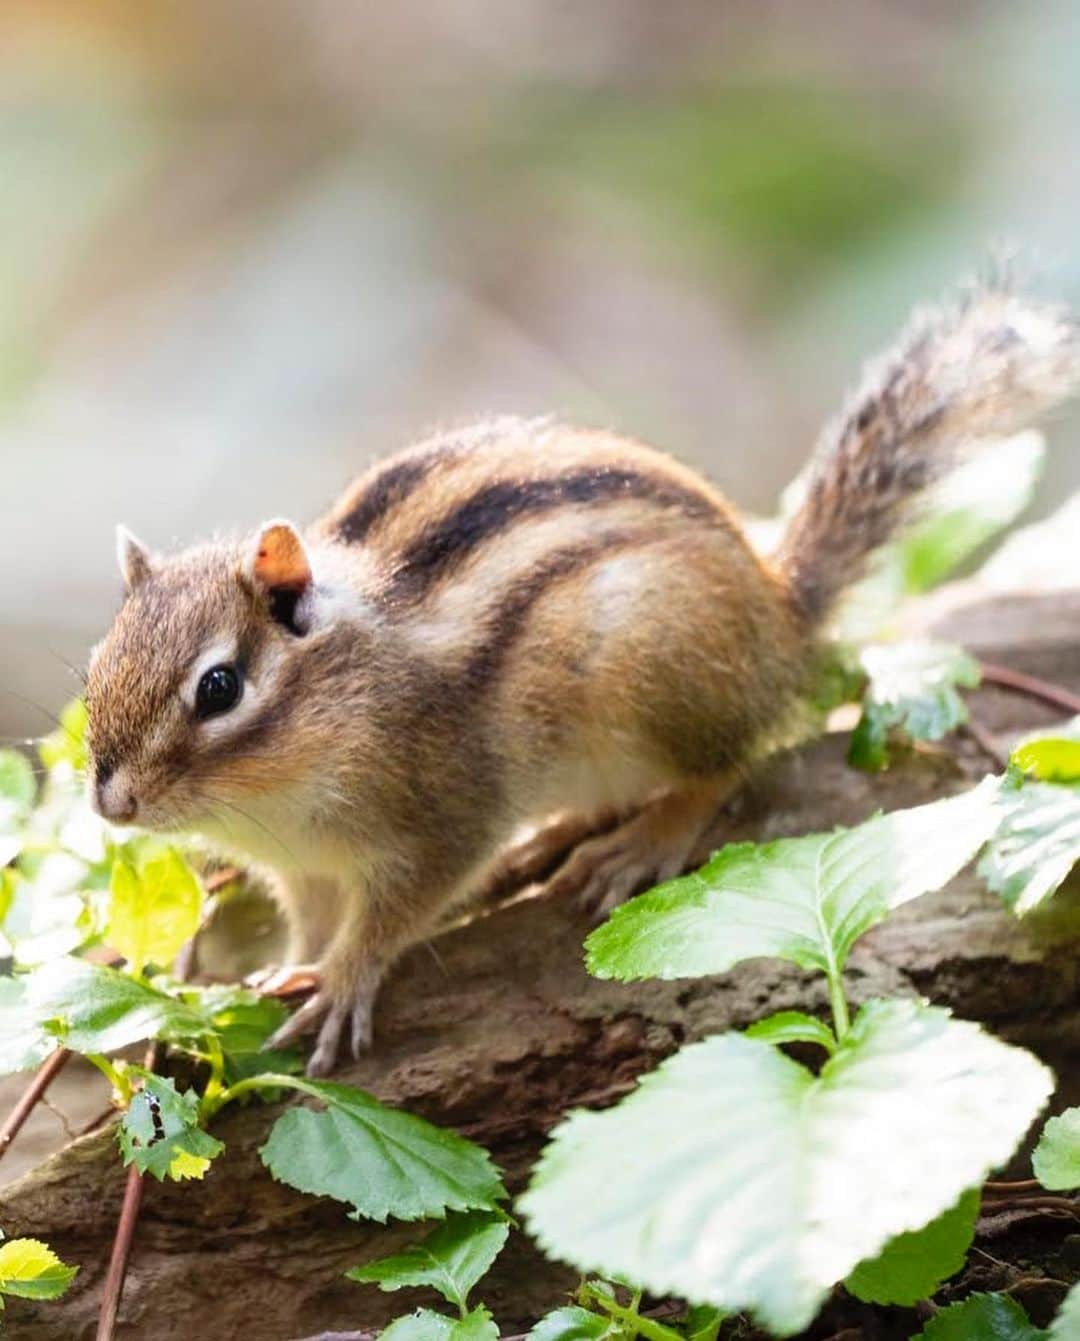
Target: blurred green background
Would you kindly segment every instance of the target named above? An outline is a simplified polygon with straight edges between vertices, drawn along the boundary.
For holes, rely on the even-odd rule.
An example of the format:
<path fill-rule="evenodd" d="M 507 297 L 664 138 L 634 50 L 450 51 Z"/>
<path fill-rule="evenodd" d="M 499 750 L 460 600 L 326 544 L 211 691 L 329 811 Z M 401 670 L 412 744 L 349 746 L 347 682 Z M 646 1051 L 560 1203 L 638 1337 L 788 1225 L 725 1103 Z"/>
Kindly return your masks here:
<path fill-rule="evenodd" d="M 988 266 L 1001 247 L 1015 244 L 1020 270 L 1048 292 L 1080 300 L 1078 135 L 1080 131 L 1080 7 L 1058 0 L 1036 5 L 825 0 L 815 3 L 625 0 L 428 0 L 369 6 L 329 0 L 5 0 L 0 14 L 0 726 L 6 734 L 46 730 L 45 715 L 76 688 L 63 661 L 82 663 L 116 603 L 112 527 L 120 519 L 157 547 L 284 514 L 310 519 L 354 472 L 428 428 L 495 411 L 551 412 L 636 433 L 701 466 L 745 508 L 768 512 L 863 358 L 891 336 L 911 305 Z M 1046 511 L 1080 483 L 1076 415 L 1059 422 L 1036 510 Z"/>

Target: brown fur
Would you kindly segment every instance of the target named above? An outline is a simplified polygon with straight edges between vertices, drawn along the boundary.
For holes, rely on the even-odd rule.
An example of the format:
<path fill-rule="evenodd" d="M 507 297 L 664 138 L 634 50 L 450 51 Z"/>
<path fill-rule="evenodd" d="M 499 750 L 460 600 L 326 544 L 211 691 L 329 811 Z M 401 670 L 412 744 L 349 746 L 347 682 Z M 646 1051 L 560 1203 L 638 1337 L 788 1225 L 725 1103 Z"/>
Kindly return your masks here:
<path fill-rule="evenodd" d="M 96 798 L 104 810 L 159 828 L 195 829 L 273 869 L 300 954 L 321 953 L 324 988 L 292 1025 L 292 1032 L 322 1020 L 313 1069 L 330 1066 L 342 1031 L 365 1044 L 377 980 L 405 945 L 427 934 L 452 902 L 472 887 L 519 826 L 567 808 L 625 819 L 582 845 L 553 883 L 580 888 L 600 907 L 686 865 L 732 777 L 786 732 L 815 656 L 815 629 L 868 551 L 888 537 L 916 490 L 942 472 L 962 439 L 1003 429 L 1060 397 L 1077 378 L 1076 335 L 1060 316 L 996 293 L 923 321 L 866 384 L 830 437 L 775 566 L 753 553 L 726 501 L 693 472 L 655 450 L 614 435 L 538 421 L 501 420 L 427 442 L 365 474 L 304 538 L 280 521 L 242 542 L 217 543 L 158 560 L 122 536 L 129 596 L 91 664 L 88 700 Z M 239 666 L 245 691 L 231 713 L 202 720 L 193 696 L 208 657 Z"/>

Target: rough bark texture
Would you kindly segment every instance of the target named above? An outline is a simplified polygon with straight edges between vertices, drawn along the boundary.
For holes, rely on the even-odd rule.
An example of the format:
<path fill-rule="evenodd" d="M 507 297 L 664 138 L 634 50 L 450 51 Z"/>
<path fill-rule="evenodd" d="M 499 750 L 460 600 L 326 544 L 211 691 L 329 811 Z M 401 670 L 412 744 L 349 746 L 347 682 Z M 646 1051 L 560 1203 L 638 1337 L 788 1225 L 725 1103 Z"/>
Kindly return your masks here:
<path fill-rule="evenodd" d="M 788 1007 L 821 1011 L 827 1003 L 819 981 L 779 962 L 752 963 L 717 979 L 622 986 L 590 979 L 581 966 L 581 941 L 588 927 L 575 908 L 527 899 L 449 933 L 403 961 L 381 1000 L 376 1054 L 340 1077 L 488 1144 L 516 1192 L 552 1124 L 567 1107 L 608 1100 L 681 1044 Z M 376 1328 L 417 1302 L 432 1302 L 421 1292 L 391 1296 L 341 1280 L 344 1268 L 397 1248 L 416 1236 L 416 1227 L 351 1223 L 338 1205 L 306 1197 L 271 1181 L 256 1153 L 276 1110 L 254 1107 L 227 1113 L 214 1130 L 228 1146 L 202 1185 L 148 1185 L 120 1316 L 119 1337 L 189 1341 L 195 1326 L 216 1336 L 286 1341 L 327 1331 Z M 1015 922 L 969 872 L 941 893 L 919 900 L 863 939 L 854 951 L 848 976 L 854 1001 L 884 993 L 920 993 L 1033 1048 L 1057 1069 L 1062 1085 L 1059 1102 L 1080 1100 L 1080 906 L 1066 892 L 1046 914 Z M 39 1234 L 82 1270 L 75 1289 L 59 1304 L 13 1303 L 7 1314 L 7 1336 L 69 1341 L 91 1337 L 124 1180 L 111 1129 L 77 1141 L 4 1191 L 0 1216 L 6 1234 Z M 959 737 L 941 750 L 921 751 L 882 776 L 861 775 L 845 766 L 846 736 L 831 736 L 775 763 L 755 794 L 721 822 L 722 838 L 798 835 L 957 791 L 990 767 L 975 744 Z M 1080 596 L 998 601 L 949 614 L 945 633 L 987 657 L 1080 689 Z M 519 1332 L 561 1299 L 574 1273 L 541 1259 L 524 1236 L 516 1233 L 482 1289 L 504 1332 Z M 1050 719 L 1044 708 L 989 689 L 973 697 L 973 711 L 987 728 L 1003 735 Z"/>

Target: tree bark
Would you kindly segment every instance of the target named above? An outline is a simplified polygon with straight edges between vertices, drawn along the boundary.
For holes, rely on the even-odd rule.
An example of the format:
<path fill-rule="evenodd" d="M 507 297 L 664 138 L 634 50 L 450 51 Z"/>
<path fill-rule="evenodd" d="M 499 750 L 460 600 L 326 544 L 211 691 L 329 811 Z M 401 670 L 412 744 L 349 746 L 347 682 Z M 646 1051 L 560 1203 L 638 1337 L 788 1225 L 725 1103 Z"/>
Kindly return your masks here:
<path fill-rule="evenodd" d="M 756 962 L 714 979 L 620 985 L 592 979 L 583 970 L 581 944 L 589 926 L 573 906 L 532 898 L 492 912 L 409 954 L 379 1000 L 376 1052 L 339 1076 L 438 1123 L 450 1125 L 491 1148 L 513 1193 L 521 1189 L 547 1133 L 569 1106 L 607 1103 L 682 1044 L 786 1008 L 823 1012 L 828 1005 L 821 980 L 777 961 Z M 190 1341 L 194 1329 L 225 1338 L 271 1341 L 375 1329 L 431 1295 L 421 1291 L 389 1295 L 342 1280 L 345 1268 L 397 1249 L 425 1232 L 421 1227 L 349 1222 L 342 1206 L 302 1195 L 271 1180 L 256 1153 L 278 1109 L 254 1105 L 225 1113 L 213 1130 L 228 1146 L 203 1183 L 160 1185 L 148 1179 L 116 1335 L 146 1341 Z M 919 993 L 1034 1049 L 1058 1071 L 1061 1104 L 1080 1101 L 1080 954 L 1075 899 L 1063 893 L 1046 912 L 1015 921 L 969 870 L 944 890 L 903 909 L 857 944 L 847 976 L 852 1000 L 893 993 Z M 82 1271 L 67 1298 L 53 1303 L 11 1302 L 6 1316 L 8 1337 L 74 1341 L 92 1336 L 125 1179 L 111 1127 L 76 1141 L 3 1192 L 0 1220 L 7 1235 L 39 1235 Z M 832 735 L 773 762 L 764 778 L 718 823 L 717 841 L 803 834 L 959 791 L 991 767 L 975 742 L 959 735 L 940 748 L 919 750 L 881 776 L 860 774 L 845 765 L 846 735 Z M 951 613 L 944 634 L 991 660 L 1080 689 L 1080 596 L 994 601 Z M 520 1333 L 571 1289 L 576 1274 L 541 1257 L 519 1231 L 478 1291 L 506 1333 Z M 996 689 L 972 695 L 972 712 L 997 737 L 1052 719 L 1044 707 Z"/>

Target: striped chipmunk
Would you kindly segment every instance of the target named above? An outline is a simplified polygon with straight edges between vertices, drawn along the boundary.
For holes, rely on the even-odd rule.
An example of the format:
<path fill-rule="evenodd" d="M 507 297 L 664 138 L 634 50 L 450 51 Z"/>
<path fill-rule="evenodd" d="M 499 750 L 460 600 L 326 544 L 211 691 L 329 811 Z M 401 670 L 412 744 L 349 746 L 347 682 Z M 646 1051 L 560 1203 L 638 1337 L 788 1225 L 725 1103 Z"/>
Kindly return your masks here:
<path fill-rule="evenodd" d="M 369 469 L 314 526 L 271 520 L 257 534 L 155 556 L 121 527 L 117 549 L 127 597 L 88 668 L 89 790 L 98 813 L 112 821 L 200 835 L 270 874 L 291 930 L 290 957 L 318 963 L 318 989 L 276 1036 L 277 1045 L 317 1029 L 310 1073 L 332 1069 L 344 1036 L 355 1055 L 370 1045 L 375 991 L 394 959 L 444 921 L 449 908 L 478 886 L 523 826 L 553 821 L 556 838 L 581 837 L 547 882 L 551 891 L 578 892 L 596 913 L 704 858 L 701 841 L 736 778 L 784 737 L 811 679 L 828 613 L 874 549 L 894 535 L 919 495 L 979 439 L 1014 431 L 1073 391 L 1080 371 L 1077 328 L 1065 313 L 996 287 L 918 315 L 892 351 L 869 368 L 859 389 L 826 433 L 776 553 L 755 554 L 729 504 L 703 478 L 660 452 L 608 432 L 506 418 L 433 438 Z"/>

